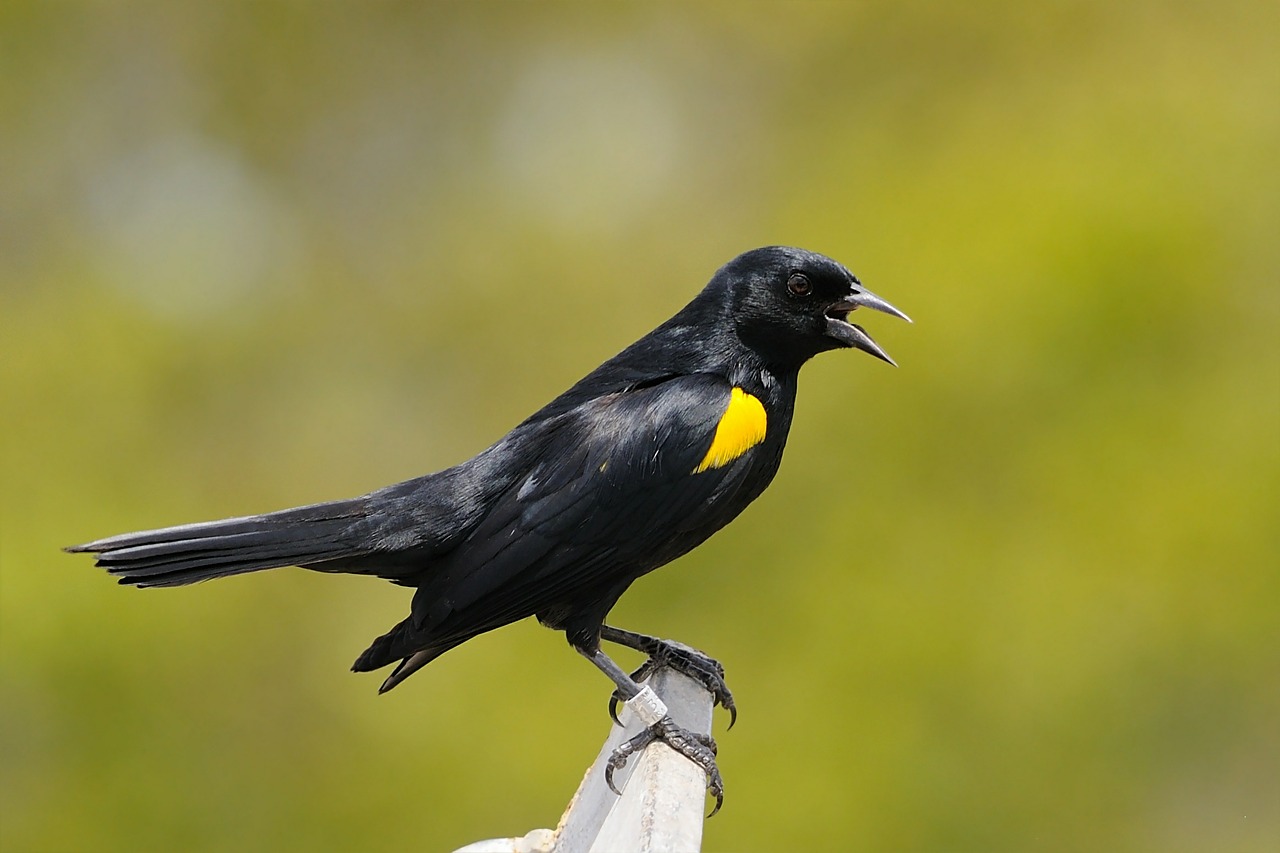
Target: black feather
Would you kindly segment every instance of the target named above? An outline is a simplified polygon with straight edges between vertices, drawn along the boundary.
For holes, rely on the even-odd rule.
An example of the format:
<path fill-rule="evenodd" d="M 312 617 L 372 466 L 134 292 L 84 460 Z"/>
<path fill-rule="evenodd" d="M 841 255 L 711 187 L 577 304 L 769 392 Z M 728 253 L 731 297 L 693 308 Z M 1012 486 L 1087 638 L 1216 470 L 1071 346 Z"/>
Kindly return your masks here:
<path fill-rule="evenodd" d="M 143 587 L 178 586 L 216 578 L 267 569 L 359 555 L 368 551 L 368 540 L 359 532 L 367 514 L 365 498 L 310 506 L 276 513 L 130 533 L 71 547 L 68 551 L 97 553 L 97 564 L 118 578 L 120 583 Z"/>
<path fill-rule="evenodd" d="M 260 515 L 125 534 L 66 549 L 97 554 L 97 562 L 122 583 L 143 587 L 175 586 L 293 564 L 317 571 L 373 575 L 416 588 L 409 617 L 379 638 L 354 662 L 360 672 L 400 662 L 381 690 L 389 690 L 428 662 L 476 635 L 532 615 L 565 634 L 582 651 L 596 647 L 605 615 L 633 580 L 691 550 L 736 517 L 771 481 L 779 465 L 793 414 L 798 370 L 807 359 L 824 350 L 853 346 L 884 356 L 865 334 L 843 320 L 856 304 L 896 314 L 835 261 L 800 249 L 772 247 L 743 254 L 726 265 L 681 312 L 592 372 L 478 455 L 460 465 L 356 498 Z M 756 399 L 768 418 L 762 439 L 720 463 L 702 465 L 735 389 Z"/>

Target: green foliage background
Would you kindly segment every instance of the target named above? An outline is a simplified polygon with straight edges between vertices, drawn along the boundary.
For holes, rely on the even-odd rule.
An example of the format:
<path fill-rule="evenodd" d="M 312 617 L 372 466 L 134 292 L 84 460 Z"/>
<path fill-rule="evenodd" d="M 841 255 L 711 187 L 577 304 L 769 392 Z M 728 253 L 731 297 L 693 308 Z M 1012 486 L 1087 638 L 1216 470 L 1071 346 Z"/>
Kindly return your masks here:
<path fill-rule="evenodd" d="M 437 850 L 553 824 L 607 731 L 605 680 L 537 624 L 520 624 L 467 644 L 385 697 L 345 668 L 366 643 L 404 615 L 408 594 L 375 581 L 286 570 L 174 591 L 127 591 L 58 547 L 107 534 L 350 496 L 464 459 L 678 308 L 732 255 L 759 244 L 793 243 L 834 255 L 917 322 L 867 321 L 901 370 L 852 352 L 824 356 L 806 369 L 788 457 L 773 488 L 723 535 L 636 586 L 615 611 L 616 623 L 698 644 L 725 661 L 743 716 L 720 740 L 729 800 L 707 829 L 707 850 L 1046 851 L 1272 851 L 1280 832 L 1280 41 L 1276 6 L 1262 2 L 737 4 L 7 3 L 0 12 L 0 404 L 4 441 L 0 570 L 0 847 L 17 850 Z"/>

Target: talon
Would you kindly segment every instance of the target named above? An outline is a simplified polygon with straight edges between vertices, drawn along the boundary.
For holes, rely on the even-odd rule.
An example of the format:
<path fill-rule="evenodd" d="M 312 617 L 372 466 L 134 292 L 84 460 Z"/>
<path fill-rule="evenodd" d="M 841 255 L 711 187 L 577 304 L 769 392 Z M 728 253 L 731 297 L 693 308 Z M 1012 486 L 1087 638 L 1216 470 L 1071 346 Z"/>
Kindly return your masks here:
<path fill-rule="evenodd" d="M 715 797 L 716 802 L 714 807 L 706 817 L 707 820 L 715 816 L 720 810 L 723 804 L 724 799 L 723 786 L 718 770 L 714 775 L 714 780 L 709 777 L 708 791 Z"/>
<path fill-rule="evenodd" d="M 610 697 L 609 702 L 609 714 L 613 722 L 617 725 L 622 726 L 618 714 L 618 709 L 622 699 L 619 692 L 615 691 Z"/>
<path fill-rule="evenodd" d="M 615 771 L 624 767 L 633 753 L 641 751 L 662 735 L 657 730 L 658 724 L 643 730 L 638 734 L 615 749 L 606 764 L 604 773 L 606 784 L 616 795 L 621 796 L 621 792 L 615 785 L 613 781 L 613 775 Z"/>
<path fill-rule="evenodd" d="M 656 670 L 661 667 L 673 669 L 703 684 L 713 697 L 714 704 L 721 706 L 731 714 L 729 729 L 736 723 L 737 715 L 736 705 L 724 677 L 724 668 L 719 662 L 697 649 L 679 642 L 621 630 L 605 626 L 602 638 L 621 644 L 648 655 L 643 664 L 630 675 L 634 682 L 643 682 Z"/>
<path fill-rule="evenodd" d="M 615 785 L 613 780 L 614 762 L 612 758 L 606 765 L 604 773 L 604 777 L 607 785 L 612 792 L 617 796 L 621 796 L 621 791 Z M 626 764 L 624 759 L 623 764 Z"/>
<path fill-rule="evenodd" d="M 675 723 L 669 714 L 616 748 L 607 761 L 604 770 L 605 783 L 617 795 L 621 795 L 613 780 L 613 773 L 626 765 L 631 755 L 644 749 L 655 740 L 659 740 L 703 770 L 707 777 L 707 789 L 717 802 L 708 817 L 715 815 L 722 807 L 724 795 L 722 778 L 715 761 L 718 748 L 714 738 L 684 729 Z"/>

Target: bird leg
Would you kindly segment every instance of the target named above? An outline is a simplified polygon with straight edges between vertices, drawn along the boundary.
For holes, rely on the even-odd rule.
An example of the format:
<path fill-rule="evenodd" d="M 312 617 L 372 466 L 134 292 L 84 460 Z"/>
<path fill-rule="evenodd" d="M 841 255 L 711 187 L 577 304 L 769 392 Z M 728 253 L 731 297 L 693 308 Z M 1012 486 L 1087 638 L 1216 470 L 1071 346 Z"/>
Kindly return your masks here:
<path fill-rule="evenodd" d="M 601 629 L 601 639 L 631 648 L 648 655 L 647 660 L 629 676 L 633 682 L 643 681 L 658 668 L 667 667 L 683 674 L 703 684 L 712 695 L 715 702 L 731 713 L 730 730 L 736 721 L 737 712 L 733 697 L 724 679 L 724 668 L 719 662 L 700 651 L 685 644 L 615 628 L 605 625 Z M 611 717 L 618 723 L 617 708 L 619 703 L 631 699 L 621 689 L 611 696 L 609 709 Z"/>
<path fill-rule="evenodd" d="M 605 783 L 616 794 L 621 794 L 613 782 L 613 774 L 626 765 L 631 755 L 641 752 L 653 742 L 660 741 L 701 768 L 707 776 L 707 789 L 717 801 L 709 816 L 719 811 L 724 799 L 722 778 L 715 761 L 717 746 L 712 737 L 691 731 L 676 724 L 662 702 L 650 688 L 639 684 L 598 648 L 594 653 L 578 647 L 579 652 L 589 659 L 617 685 L 616 696 L 621 694 L 647 726 L 637 735 L 620 745 L 610 756 L 604 770 Z"/>

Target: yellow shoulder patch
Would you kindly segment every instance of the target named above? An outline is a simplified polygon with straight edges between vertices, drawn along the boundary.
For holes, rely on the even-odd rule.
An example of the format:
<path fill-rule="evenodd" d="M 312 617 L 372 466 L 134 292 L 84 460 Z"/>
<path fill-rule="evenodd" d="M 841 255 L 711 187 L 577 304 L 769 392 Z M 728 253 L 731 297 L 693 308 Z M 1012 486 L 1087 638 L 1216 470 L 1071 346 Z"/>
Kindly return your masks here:
<path fill-rule="evenodd" d="M 718 424 L 710 447 L 701 463 L 693 470 L 695 474 L 713 468 L 723 467 L 741 456 L 764 439 L 767 426 L 767 415 L 759 399 L 736 386 L 731 389 L 730 401 Z"/>

